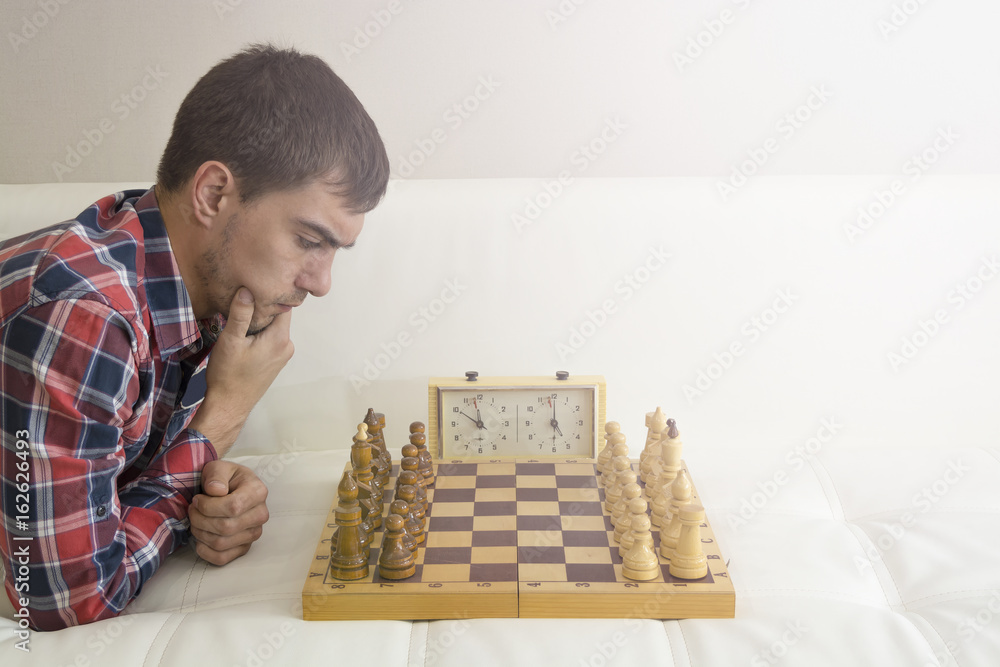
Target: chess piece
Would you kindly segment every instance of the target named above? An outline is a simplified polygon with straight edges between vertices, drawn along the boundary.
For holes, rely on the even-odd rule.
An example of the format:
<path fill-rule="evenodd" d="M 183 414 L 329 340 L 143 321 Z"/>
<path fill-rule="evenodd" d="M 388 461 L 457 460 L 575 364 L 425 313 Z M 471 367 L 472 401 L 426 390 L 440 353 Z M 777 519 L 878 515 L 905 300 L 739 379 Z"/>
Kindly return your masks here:
<path fill-rule="evenodd" d="M 622 498 L 615 507 L 615 511 L 619 513 L 616 518 L 613 514 L 612 522 L 615 527 L 614 534 L 614 539 L 616 543 L 620 543 L 630 527 L 631 519 L 631 513 L 629 509 L 633 500 L 637 499 L 641 499 L 641 488 L 638 483 L 633 482 L 626 485 L 623 491 Z"/>
<path fill-rule="evenodd" d="M 677 545 L 681 527 L 679 513 L 681 508 L 688 504 L 691 500 L 692 494 L 692 486 L 686 471 L 681 470 L 670 488 L 670 492 L 672 497 L 669 514 L 664 516 L 660 529 L 660 554 L 666 558 L 670 558 Z"/>
<path fill-rule="evenodd" d="M 643 450 L 640 455 L 640 464 L 642 464 L 651 453 L 653 448 L 658 445 L 662 433 L 666 428 L 666 417 L 658 405 L 648 425 L 647 436 Z"/>
<path fill-rule="evenodd" d="M 612 446 L 612 455 L 605 468 L 600 471 L 602 472 L 601 481 L 606 489 L 613 481 L 614 472 L 613 467 L 613 461 L 615 457 L 622 456 L 628 457 L 628 447 L 625 441 L 625 435 L 619 432 L 611 435 L 609 440 Z"/>
<path fill-rule="evenodd" d="M 622 487 L 619 483 L 619 477 L 623 475 L 626 471 L 631 470 L 631 462 L 626 456 L 616 456 L 613 460 L 613 468 L 612 477 L 609 482 L 609 486 L 605 489 L 605 510 L 611 512 L 621 496 L 622 491 Z"/>
<path fill-rule="evenodd" d="M 669 512 L 671 497 L 669 490 L 681 468 L 681 455 L 683 446 L 674 419 L 667 420 L 668 428 L 665 439 L 661 441 L 660 454 L 660 473 L 656 477 L 651 497 L 653 510 L 652 523 L 656 526 L 662 526 L 662 520 Z"/>
<path fill-rule="evenodd" d="M 372 458 L 377 462 L 380 477 L 382 481 L 383 488 L 387 487 L 392 467 L 391 457 L 385 444 L 382 434 L 382 429 L 384 425 L 384 415 L 381 421 L 378 414 L 374 412 L 374 408 L 369 408 L 363 421 L 366 426 L 373 452 Z"/>
<path fill-rule="evenodd" d="M 386 529 L 378 562 L 379 574 L 382 578 L 390 580 L 398 580 L 407 578 L 414 575 L 416 570 L 414 553 L 404 545 L 404 519 L 398 515 L 392 514 L 386 519 Z"/>
<path fill-rule="evenodd" d="M 424 519 L 429 508 L 428 498 L 421 484 L 423 480 L 422 476 L 414 469 L 402 470 L 397 480 L 397 489 L 405 485 L 410 485 L 414 487 L 416 496 L 415 498 L 416 506 L 411 508 L 424 526 L 426 522 Z M 404 457 L 402 461 L 406 461 L 408 457 Z"/>
<path fill-rule="evenodd" d="M 390 503 L 390 514 L 396 514 L 403 518 L 404 522 L 403 528 L 404 532 L 403 544 L 412 552 L 416 552 L 418 545 L 410 530 L 409 522 L 410 516 L 409 507 L 406 502 L 401 499 L 397 499 Z"/>
<path fill-rule="evenodd" d="M 627 513 L 628 509 L 628 505 L 631 499 L 626 497 L 626 491 L 631 484 L 638 486 L 638 478 L 635 472 L 631 469 L 625 471 L 620 475 L 619 484 L 621 491 L 619 498 L 610 511 L 613 525 L 617 527 L 618 522 L 623 514 Z M 639 495 L 641 496 L 641 487 Z"/>
<path fill-rule="evenodd" d="M 373 483 L 374 476 L 372 472 L 371 451 L 366 425 L 362 423 L 358 427 L 358 433 L 354 436 L 354 440 L 351 450 L 351 461 L 354 475 L 358 488 L 358 501 L 361 508 L 362 520 L 371 525 L 373 529 L 381 526 L 382 500 L 380 487 Z"/>
<path fill-rule="evenodd" d="M 629 530 L 623 532 L 619 544 L 619 555 L 623 558 L 633 545 L 634 536 L 631 529 L 633 523 L 639 515 L 647 516 L 647 501 L 640 497 L 632 500 L 628 508 L 628 515 L 623 517 L 623 521 L 629 524 Z"/>
<path fill-rule="evenodd" d="M 611 462 L 613 443 L 611 437 L 614 434 L 620 433 L 620 424 L 614 421 L 610 421 L 605 423 L 605 446 L 599 454 L 597 461 L 597 467 L 599 482 L 602 486 L 605 482 L 603 472 Z"/>
<path fill-rule="evenodd" d="M 650 532 L 650 519 L 644 512 L 633 519 L 631 533 L 633 544 L 623 558 L 622 575 L 627 578 L 640 581 L 655 580 L 660 573 L 660 565 L 653 547 L 652 536 Z M 639 499 L 639 502 L 646 502 Z"/>
<path fill-rule="evenodd" d="M 335 513 L 335 521 L 337 528 L 331 543 L 330 573 L 333 578 L 344 580 L 364 579 L 369 573 L 368 558 L 362 547 L 361 510 L 357 500 L 358 487 L 350 471 L 346 470 L 338 487 L 338 506 Z"/>
<path fill-rule="evenodd" d="M 678 515 L 681 527 L 677 544 L 670 559 L 669 572 L 671 576 L 686 579 L 699 579 L 706 576 L 708 571 L 707 560 L 701 545 L 701 525 L 705 518 L 705 510 L 701 505 L 689 504 L 681 508 Z"/>
<path fill-rule="evenodd" d="M 404 501 L 408 506 L 411 519 L 407 525 L 409 531 L 418 544 L 423 544 L 426 538 L 426 535 L 423 523 L 417 517 L 415 511 L 419 509 L 419 503 L 416 502 L 416 488 L 412 485 L 407 484 L 402 486 L 397 486 L 396 494 L 398 498 Z"/>
<path fill-rule="evenodd" d="M 435 478 L 433 463 L 433 458 L 426 445 L 425 425 L 421 422 L 417 421 L 410 424 L 410 443 L 415 445 L 418 449 L 418 469 L 424 478 L 425 482 L 425 487 L 430 487 L 434 484 Z"/>

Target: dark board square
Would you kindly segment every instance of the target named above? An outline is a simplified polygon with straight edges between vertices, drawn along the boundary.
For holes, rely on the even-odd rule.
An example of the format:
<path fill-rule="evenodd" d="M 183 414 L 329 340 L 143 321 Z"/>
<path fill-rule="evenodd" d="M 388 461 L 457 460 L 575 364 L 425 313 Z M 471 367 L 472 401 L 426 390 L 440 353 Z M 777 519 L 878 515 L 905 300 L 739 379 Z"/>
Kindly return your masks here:
<path fill-rule="evenodd" d="M 484 475 L 476 477 L 476 488 L 513 488 L 516 484 L 516 479 L 514 475 Z"/>
<path fill-rule="evenodd" d="M 589 502 L 583 501 L 559 501 L 560 515 L 569 517 L 578 516 L 598 516 L 603 514 L 603 510 L 602 503 L 594 501 Z"/>
<path fill-rule="evenodd" d="M 470 567 L 470 582 L 515 582 L 518 580 L 517 575 L 517 563 L 473 563 Z M 484 591 L 489 589 L 483 587 Z"/>
<path fill-rule="evenodd" d="M 465 564 L 470 563 L 472 554 L 472 547 L 426 547 L 424 557 L 424 564 Z"/>
<path fill-rule="evenodd" d="M 555 475 L 557 488 L 594 488 L 598 487 L 596 478 L 591 476 L 573 475 Z"/>
<path fill-rule="evenodd" d="M 619 552 L 619 545 L 615 544 L 614 546 L 609 548 L 611 556 L 611 562 L 614 564 L 623 564 L 623 558 Z"/>
<path fill-rule="evenodd" d="M 474 488 L 464 489 L 434 489 L 434 503 L 449 502 L 471 502 L 475 500 L 475 494 L 476 490 Z"/>
<path fill-rule="evenodd" d="M 517 530 L 540 530 L 545 531 L 549 530 L 562 531 L 560 516 L 540 516 L 522 515 L 516 517 L 516 526 Z"/>
<path fill-rule="evenodd" d="M 472 535 L 472 547 L 486 547 L 517 546 L 517 535 L 516 531 L 510 530 L 499 530 L 497 531 L 475 531 Z"/>
<path fill-rule="evenodd" d="M 474 517 L 469 517 L 433 517 L 428 523 L 428 531 L 473 531 Z"/>
<path fill-rule="evenodd" d="M 517 475 L 544 475 L 551 476 L 555 475 L 555 463 L 542 463 L 516 463 L 515 468 Z"/>
<path fill-rule="evenodd" d="M 611 531 L 613 531 L 615 527 L 612 522 L 612 520 L 610 516 L 605 515 L 604 517 L 606 530 Z"/>
<path fill-rule="evenodd" d="M 565 563 L 565 552 L 563 548 L 554 546 L 549 547 L 533 546 L 531 547 L 518 547 L 518 563 L 532 564 L 543 563 Z"/>
<path fill-rule="evenodd" d="M 662 574 L 665 582 L 671 584 L 677 583 L 681 584 L 690 583 L 706 583 L 710 584 L 714 583 L 714 578 L 710 569 L 705 577 L 698 579 L 685 579 L 674 577 L 669 574 L 669 565 L 664 563 L 661 567 Z"/>
<path fill-rule="evenodd" d="M 478 471 L 478 464 L 474 463 L 457 463 L 443 462 L 436 465 L 436 475 L 447 476 L 451 477 L 458 476 L 475 476 Z"/>
<path fill-rule="evenodd" d="M 574 547 L 597 546 L 608 547 L 608 538 L 607 533 L 598 531 L 579 531 L 567 530 L 562 533 L 562 537 L 563 545 L 567 547 Z"/>
<path fill-rule="evenodd" d="M 549 502 L 558 500 L 558 489 L 550 488 L 516 488 L 516 501 L 540 501 Z"/>
<path fill-rule="evenodd" d="M 566 563 L 567 580 L 570 582 L 611 583 L 616 582 L 615 570 L 612 564 L 582 564 Z"/>
<path fill-rule="evenodd" d="M 474 503 L 474 516 L 494 516 L 515 515 L 517 512 L 517 506 L 515 501 L 480 501 Z"/>

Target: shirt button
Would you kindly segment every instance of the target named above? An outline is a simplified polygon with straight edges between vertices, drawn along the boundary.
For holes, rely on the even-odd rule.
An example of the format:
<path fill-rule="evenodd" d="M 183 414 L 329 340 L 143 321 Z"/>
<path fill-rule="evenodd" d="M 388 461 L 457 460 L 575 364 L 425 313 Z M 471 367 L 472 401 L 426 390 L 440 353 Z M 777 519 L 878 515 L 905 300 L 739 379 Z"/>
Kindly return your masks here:
<path fill-rule="evenodd" d="M 214 324 L 210 325 L 210 330 L 213 334 L 217 334 L 220 332 L 220 328 L 217 324 Z"/>
<path fill-rule="evenodd" d="M 98 517 L 102 517 L 105 516 L 106 512 L 106 507 L 102 505 L 98 507 L 96 512 Z"/>

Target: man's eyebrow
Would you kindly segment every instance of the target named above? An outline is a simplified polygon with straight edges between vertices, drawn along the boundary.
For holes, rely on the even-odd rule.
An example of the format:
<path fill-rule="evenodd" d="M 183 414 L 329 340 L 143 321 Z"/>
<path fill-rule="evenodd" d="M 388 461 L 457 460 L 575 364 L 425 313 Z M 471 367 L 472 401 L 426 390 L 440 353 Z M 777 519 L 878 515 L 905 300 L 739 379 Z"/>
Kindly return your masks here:
<path fill-rule="evenodd" d="M 345 244 L 341 243 L 328 228 L 313 221 L 297 217 L 296 222 L 301 225 L 307 228 L 319 236 L 330 246 L 335 249 L 345 249 L 352 248 L 356 242 Z"/>

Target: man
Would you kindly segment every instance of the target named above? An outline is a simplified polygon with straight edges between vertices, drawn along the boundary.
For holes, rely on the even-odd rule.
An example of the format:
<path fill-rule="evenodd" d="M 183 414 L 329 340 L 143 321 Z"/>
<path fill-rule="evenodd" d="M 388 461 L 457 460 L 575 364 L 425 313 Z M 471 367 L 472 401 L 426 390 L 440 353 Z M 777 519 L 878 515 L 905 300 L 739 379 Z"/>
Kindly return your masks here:
<path fill-rule="evenodd" d="M 70 221 L 7 241 L 0 248 L 0 403 L 4 524 L 0 528 L 6 593 L 36 629 L 55 629 L 115 616 L 125 608 L 168 555 L 192 537 L 198 556 L 220 566 L 246 553 L 267 520 L 266 487 L 248 468 L 220 459 L 233 444 L 250 411 L 291 356 L 290 311 L 309 295 L 322 296 L 329 291 L 331 263 L 337 250 L 355 244 L 365 216 L 385 194 L 389 169 L 385 149 L 373 122 L 351 91 L 319 58 L 256 45 L 216 65 L 192 89 L 180 107 L 152 189 L 106 196 Z"/>

